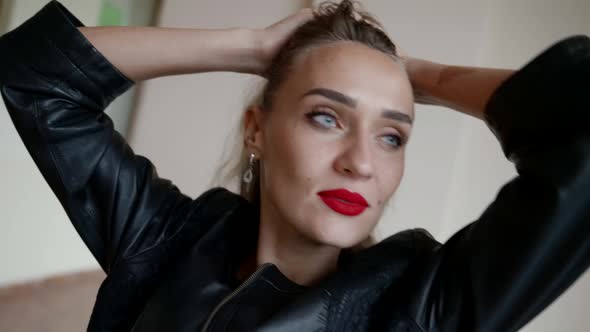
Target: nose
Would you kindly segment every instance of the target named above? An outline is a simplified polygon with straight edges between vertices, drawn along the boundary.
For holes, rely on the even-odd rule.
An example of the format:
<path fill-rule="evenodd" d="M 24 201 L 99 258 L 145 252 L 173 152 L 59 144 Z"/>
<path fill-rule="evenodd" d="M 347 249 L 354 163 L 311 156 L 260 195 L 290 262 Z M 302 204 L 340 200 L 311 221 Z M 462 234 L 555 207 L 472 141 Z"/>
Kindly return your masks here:
<path fill-rule="evenodd" d="M 339 154 L 334 163 L 334 168 L 340 173 L 346 175 L 365 179 L 369 179 L 373 176 L 374 170 L 370 141 L 366 136 L 357 135 L 349 138 L 345 144 L 343 144 L 342 152 Z"/>

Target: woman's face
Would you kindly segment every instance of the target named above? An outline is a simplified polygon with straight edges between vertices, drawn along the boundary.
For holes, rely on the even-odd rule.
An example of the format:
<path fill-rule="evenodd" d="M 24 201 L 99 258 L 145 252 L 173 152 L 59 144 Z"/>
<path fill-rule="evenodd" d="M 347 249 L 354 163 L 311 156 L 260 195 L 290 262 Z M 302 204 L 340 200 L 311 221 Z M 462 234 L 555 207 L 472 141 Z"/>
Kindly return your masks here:
<path fill-rule="evenodd" d="M 387 55 L 358 43 L 340 42 L 310 49 L 296 57 L 290 74 L 277 90 L 271 112 L 257 111 L 261 129 L 254 134 L 261 156 L 261 207 L 263 216 L 289 223 L 292 228 L 314 242 L 344 248 L 354 246 L 368 237 L 381 217 L 385 205 L 400 184 L 404 169 L 405 144 L 410 134 L 414 115 L 412 89 L 404 69 Z M 359 194 L 348 198 L 346 192 Z"/>

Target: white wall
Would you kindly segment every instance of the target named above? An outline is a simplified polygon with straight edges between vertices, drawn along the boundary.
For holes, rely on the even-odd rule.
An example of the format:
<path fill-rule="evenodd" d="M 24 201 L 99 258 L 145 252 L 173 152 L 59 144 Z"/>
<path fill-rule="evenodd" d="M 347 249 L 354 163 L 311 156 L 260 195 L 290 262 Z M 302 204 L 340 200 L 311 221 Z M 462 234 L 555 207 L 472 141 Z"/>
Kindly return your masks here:
<path fill-rule="evenodd" d="M 590 12 L 590 2 L 583 0 L 552 1 L 546 0 L 479 0 L 417 1 L 365 0 L 366 8 L 380 18 L 393 38 L 407 51 L 416 56 L 453 64 L 494 66 L 517 68 L 558 38 L 574 32 L 590 34 L 587 17 Z M 467 223 L 475 219 L 491 201 L 502 184 L 515 174 L 512 167 L 504 158 L 495 139 L 482 123 L 444 108 L 418 106 L 417 120 L 408 151 L 405 178 L 379 228 L 379 235 L 384 236 L 408 227 L 425 227 L 442 241 Z M 226 139 L 235 126 L 245 101 L 259 81 L 252 76 L 222 73 L 167 78 L 149 81 L 143 85 L 129 140 L 136 152 L 147 156 L 156 164 L 160 175 L 172 179 L 184 192 L 195 197 L 207 188 L 217 166 Z M 33 278 L 59 272 L 96 266 L 30 159 L 3 109 L 0 113 L 0 163 L 3 171 L 0 175 L 0 219 L 4 227 L 0 237 L 0 261 L 4 263 L 0 275 L 0 284 L 16 280 Z M 163 4 L 160 25 L 175 27 L 194 27 L 265 26 L 305 5 L 308 1 L 165 0 Z M 586 331 L 590 318 L 581 311 L 590 305 L 590 279 L 587 275 L 528 327 L 526 331 Z M 88 25 L 97 19 L 91 3 L 71 0 L 63 2 Z M 11 27 L 23 21 L 46 1 L 20 1 L 11 20 Z"/>

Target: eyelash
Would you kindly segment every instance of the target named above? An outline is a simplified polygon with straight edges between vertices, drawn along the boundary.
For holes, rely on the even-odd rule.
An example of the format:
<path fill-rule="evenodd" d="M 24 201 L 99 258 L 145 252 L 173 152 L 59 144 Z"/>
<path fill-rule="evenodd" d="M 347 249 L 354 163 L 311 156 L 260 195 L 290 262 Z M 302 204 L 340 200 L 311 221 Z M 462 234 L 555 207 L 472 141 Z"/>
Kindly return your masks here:
<path fill-rule="evenodd" d="M 322 129 L 327 130 L 332 128 L 324 126 L 314 119 L 317 116 L 327 116 L 331 118 L 337 125 L 337 121 L 336 116 L 330 113 L 331 112 L 322 111 L 315 109 L 305 114 L 307 118 L 312 124 L 312 125 L 320 127 Z M 387 137 L 393 137 L 398 141 L 396 146 L 389 147 L 394 150 L 401 148 L 405 143 L 405 138 L 402 136 L 396 135 L 390 134 L 392 135 L 384 135 Z"/>
<path fill-rule="evenodd" d="M 306 117 L 315 125 L 319 126 L 324 129 L 331 129 L 329 128 L 324 126 L 314 119 L 317 116 L 326 116 L 330 117 L 337 125 L 337 121 L 335 115 L 331 114 L 331 113 L 315 109 L 311 111 L 307 113 L 306 112 Z"/>

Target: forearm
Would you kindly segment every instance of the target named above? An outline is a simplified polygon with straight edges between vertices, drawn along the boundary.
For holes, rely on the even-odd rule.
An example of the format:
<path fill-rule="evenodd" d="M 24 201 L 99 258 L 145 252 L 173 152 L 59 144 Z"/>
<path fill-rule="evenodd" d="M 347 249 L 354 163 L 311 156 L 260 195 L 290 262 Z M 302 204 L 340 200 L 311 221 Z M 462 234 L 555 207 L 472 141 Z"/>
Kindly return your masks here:
<path fill-rule="evenodd" d="M 432 104 L 448 107 L 469 115 L 482 119 L 485 107 L 489 99 L 498 86 L 515 72 L 512 70 L 472 67 L 449 66 L 423 60 L 410 58 L 407 62 L 407 68 L 415 91 L 417 95 L 417 102 Z"/>
<path fill-rule="evenodd" d="M 139 81 L 162 76 L 214 71 L 230 71 L 237 72 L 258 73 L 263 71 L 263 65 L 257 53 L 257 42 L 253 30 L 241 29 L 207 30 L 144 27 L 82 27 L 78 29 L 94 46 L 125 75 L 135 81 Z"/>

